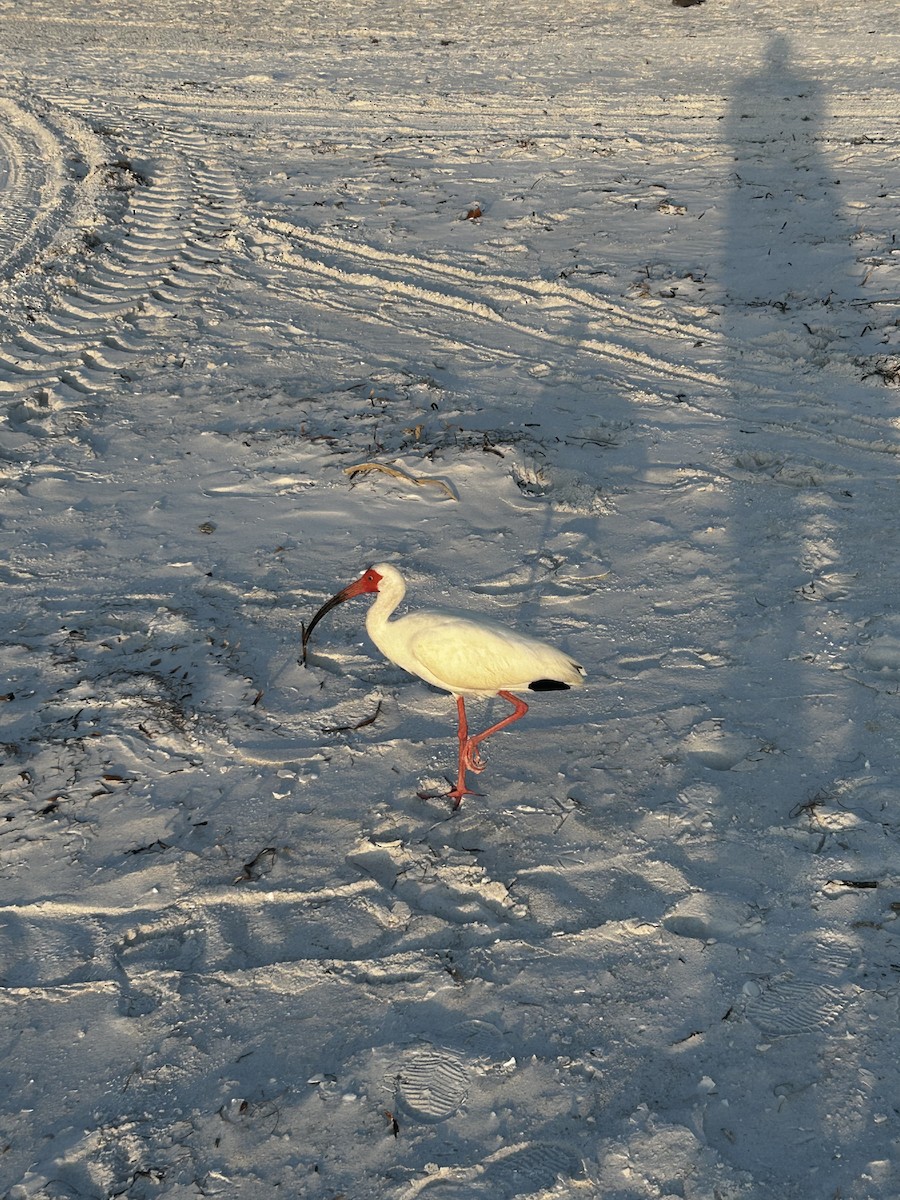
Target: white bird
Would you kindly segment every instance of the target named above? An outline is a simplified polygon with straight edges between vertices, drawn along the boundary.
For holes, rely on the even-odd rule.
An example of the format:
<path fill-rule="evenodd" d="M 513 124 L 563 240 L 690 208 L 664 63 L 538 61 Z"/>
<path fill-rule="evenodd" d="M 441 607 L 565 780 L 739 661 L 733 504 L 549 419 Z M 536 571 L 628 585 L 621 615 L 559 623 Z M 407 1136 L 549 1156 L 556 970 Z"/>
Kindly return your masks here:
<path fill-rule="evenodd" d="M 355 596 L 371 593 L 377 595 L 366 616 L 366 629 L 373 643 L 387 658 L 406 671 L 453 695 L 457 700 L 459 752 L 457 784 L 448 794 L 457 809 L 464 795 L 476 795 L 466 785 L 466 770 L 480 772 L 485 768 L 478 747 L 490 735 L 522 718 L 529 708 L 513 691 L 551 691 L 583 686 L 585 670 L 578 662 L 554 647 L 484 619 L 441 610 L 421 610 L 393 620 L 389 619 L 405 595 L 407 585 L 400 571 L 389 563 L 380 563 L 368 568 L 361 577 L 324 603 L 303 632 L 303 662 L 310 635 L 321 618 L 334 607 Z M 512 704 L 515 711 L 477 735 L 469 735 L 464 697 L 491 697 L 497 695 Z"/>

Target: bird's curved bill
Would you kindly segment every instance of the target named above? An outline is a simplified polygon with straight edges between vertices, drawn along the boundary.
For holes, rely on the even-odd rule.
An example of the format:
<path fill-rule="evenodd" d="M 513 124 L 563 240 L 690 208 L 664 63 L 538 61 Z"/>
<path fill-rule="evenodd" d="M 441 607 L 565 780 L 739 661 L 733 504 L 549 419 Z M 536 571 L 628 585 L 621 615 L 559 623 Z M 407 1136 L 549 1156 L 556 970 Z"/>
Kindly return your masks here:
<path fill-rule="evenodd" d="M 332 597 L 316 612 L 308 626 L 302 625 L 302 651 L 300 661 L 304 666 L 307 662 L 307 646 L 313 630 L 320 620 L 330 611 L 345 601 L 361 593 L 366 590 L 361 579 L 347 586 Z"/>

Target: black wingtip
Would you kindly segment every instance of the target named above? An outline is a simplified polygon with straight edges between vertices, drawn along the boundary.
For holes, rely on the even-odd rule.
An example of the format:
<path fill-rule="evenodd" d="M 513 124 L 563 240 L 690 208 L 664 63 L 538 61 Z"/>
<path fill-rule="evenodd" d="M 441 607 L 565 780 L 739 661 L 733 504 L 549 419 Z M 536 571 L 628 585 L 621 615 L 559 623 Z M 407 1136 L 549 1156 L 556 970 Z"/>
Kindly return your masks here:
<path fill-rule="evenodd" d="M 570 684 L 552 679 L 540 679 L 532 682 L 528 685 L 529 690 L 537 692 L 561 690 L 570 690 Z"/>

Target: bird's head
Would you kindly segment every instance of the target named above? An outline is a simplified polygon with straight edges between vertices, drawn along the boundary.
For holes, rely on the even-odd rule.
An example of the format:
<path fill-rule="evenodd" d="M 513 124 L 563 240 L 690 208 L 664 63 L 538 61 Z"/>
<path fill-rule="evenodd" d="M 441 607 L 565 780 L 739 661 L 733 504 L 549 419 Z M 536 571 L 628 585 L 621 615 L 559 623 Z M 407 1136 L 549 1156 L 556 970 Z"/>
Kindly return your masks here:
<path fill-rule="evenodd" d="M 370 566 L 360 578 L 343 589 L 327 604 L 338 603 L 362 594 L 377 592 L 384 577 L 375 566 Z"/>
<path fill-rule="evenodd" d="M 390 564 L 382 563 L 368 567 L 361 577 L 341 590 L 325 603 L 316 613 L 308 626 L 303 627 L 302 638 L 302 663 L 306 663 L 307 645 L 313 630 L 322 617 L 334 608 L 347 600 L 360 595 L 380 592 L 385 584 L 402 595 L 405 586 L 400 572 Z"/>

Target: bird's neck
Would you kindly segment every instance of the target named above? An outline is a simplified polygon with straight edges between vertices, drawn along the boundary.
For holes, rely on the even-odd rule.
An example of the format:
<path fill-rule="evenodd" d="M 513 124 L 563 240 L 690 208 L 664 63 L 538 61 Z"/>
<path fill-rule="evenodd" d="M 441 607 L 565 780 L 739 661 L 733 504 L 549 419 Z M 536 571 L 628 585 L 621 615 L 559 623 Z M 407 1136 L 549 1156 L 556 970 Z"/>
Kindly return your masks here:
<path fill-rule="evenodd" d="M 365 622 L 367 631 L 374 642 L 379 645 L 381 638 L 387 630 L 390 617 L 399 604 L 403 597 L 405 589 L 392 588 L 387 590 L 381 590 L 376 594 L 375 599 L 368 611 Z"/>

